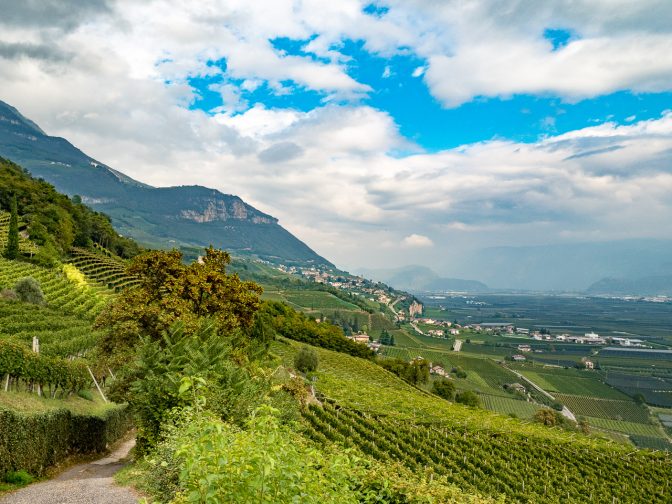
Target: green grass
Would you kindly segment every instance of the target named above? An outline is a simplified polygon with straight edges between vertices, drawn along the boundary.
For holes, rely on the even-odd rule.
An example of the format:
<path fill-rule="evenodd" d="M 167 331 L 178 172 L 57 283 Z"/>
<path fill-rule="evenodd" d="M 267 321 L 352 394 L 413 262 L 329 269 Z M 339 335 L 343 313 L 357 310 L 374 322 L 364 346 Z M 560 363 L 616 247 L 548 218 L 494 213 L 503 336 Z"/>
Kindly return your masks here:
<path fill-rule="evenodd" d="M 4 408 L 25 413 L 36 413 L 45 412 L 58 409 L 66 409 L 75 414 L 83 415 L 101 416 L 106 412 L 119 406 L 112 403 L 104 403 L 96 389 L 91 391 L 93 401 L 78 396 L 74 394 L 64 399 L 55 398 L 39 397 L 33 393 L 9 391 L 5 393 L 4 389 L 0 391 L 0 408 Z"/>

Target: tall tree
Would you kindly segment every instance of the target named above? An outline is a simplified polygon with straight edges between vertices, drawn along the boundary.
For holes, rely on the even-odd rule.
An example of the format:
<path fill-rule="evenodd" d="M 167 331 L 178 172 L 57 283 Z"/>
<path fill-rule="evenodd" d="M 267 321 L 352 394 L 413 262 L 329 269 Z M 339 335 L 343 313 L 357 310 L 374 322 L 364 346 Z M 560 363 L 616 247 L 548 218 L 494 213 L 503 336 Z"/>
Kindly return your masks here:
<path fill-rule="evenodd" d="M 16 259 L 19 254 L 19 242 L 18 219 L 17 199 L 15 195 L 13 195 L 10 204 L 10 214 L 11 212 L 9 227 L 8 238 L 4 254 L 7 259 Z"/>

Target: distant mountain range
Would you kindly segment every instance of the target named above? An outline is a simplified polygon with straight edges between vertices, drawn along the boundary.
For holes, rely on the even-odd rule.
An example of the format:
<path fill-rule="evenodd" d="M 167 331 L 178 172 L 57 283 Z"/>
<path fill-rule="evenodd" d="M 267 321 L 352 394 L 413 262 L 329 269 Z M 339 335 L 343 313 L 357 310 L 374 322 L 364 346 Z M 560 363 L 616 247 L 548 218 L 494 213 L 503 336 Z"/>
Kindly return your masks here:
<path fill-rule="evenodd" d="M 643 279 L 650 285 L 655 277 L 662 283 L 672 276 L 672 240 L 633 239 L 604 242 L 559 244 L 544 246 L 528 246 L 488 248 L 476 251 L 459 261 L 454 261 L 450 271 L 456 271 L 469 278 L 475 278 L 496 289 L 513 289 L 539 291 L 552 291 L 596 292 L 594 285 L 599 281 L 603 290 L 607 279 L 625 279 L 627 290 L 634 289 L 633 294 L 646 294 L 651 290 L 636 280 Z"/>
<path fill-rule="evenodd" d="M 594 283 L 587 289 L 587 293 L 599 295 L 625 295 L 648 296 L 672 296 L 672 275 L 666 275 L 662 276 L 657 276 L 632 279 L 606 278 Z"/>
<path fill-rule="evenodd" d="M 211 244 L 239 255 L 259 257 L 274 262 L 332 266 L 331 263 L 316 253 L 304 243 L 279 225 L 277 219 L 254 208 L 236 196 L 199 186 L 188 186 L 157 188 L 139 182 L 87 155 L 62 138 L 49 136 L 36 124 L 22 115 L 13 107 L 0 100 L 0 156 L 11 160 L 52 184 L 60 191 L 71 196 L 80 195 L 84 203 L 109 215 L 118 231 L 148 246 L 164 248 L 171 247 L 204 247 Z"/>
<path fill-rule="evenodd" d="M 413 265 L 394 269 L 360 269 L 357 273 L 377 281 L 383 282 L 396 288 L 413 292 L 469 292 L 471 293 L 478 292 L 482 293 L 488 291 L 488 286 L 478 281 L 441 277 L 429 268 L 424 266 Z"/>

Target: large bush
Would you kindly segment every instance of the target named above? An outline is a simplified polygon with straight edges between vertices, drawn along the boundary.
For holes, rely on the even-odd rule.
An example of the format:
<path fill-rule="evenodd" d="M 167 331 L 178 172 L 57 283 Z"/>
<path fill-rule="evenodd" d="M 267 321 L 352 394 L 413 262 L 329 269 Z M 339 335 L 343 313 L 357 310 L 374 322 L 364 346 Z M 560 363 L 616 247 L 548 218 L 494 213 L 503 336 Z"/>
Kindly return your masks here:
<path fill-rule="evenodd" d="M 295 356 L 294 365 L 296 369 L 303 373 L 313 372 L 317 370 L 318 364 L 318 356 L 315 350 L 308 348 L 303 347 Z"/>
<path fill-rule="evenodd" d="M 455 396 L 456 389 L 454 383 L 448 379 L 442 378 L 436 380 L 433 384 L 432 392 L 441 397 L 445 399 L 450 401 L 454 400 Z"/>
<path fill-rule="evenodd" d="M 13 290 L 21 301 L 37 305 L 45 305 L 46 303 L 43 291 L 42 290 L 38 281 L 31 277 L 19 279 Z"/>

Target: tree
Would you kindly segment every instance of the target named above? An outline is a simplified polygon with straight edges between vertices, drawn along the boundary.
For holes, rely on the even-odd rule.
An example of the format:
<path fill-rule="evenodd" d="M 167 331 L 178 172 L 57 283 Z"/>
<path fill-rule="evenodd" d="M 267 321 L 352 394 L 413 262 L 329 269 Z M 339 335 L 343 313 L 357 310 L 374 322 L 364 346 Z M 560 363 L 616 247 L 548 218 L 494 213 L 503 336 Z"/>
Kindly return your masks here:
<path fill-rule="evenodd" d="M 445 399 L 450 401 L 454 400 L 455 396 L 456 389 L 454 383 L 448 379 L 443 378 L 435 381 L 432 388 L 433 393 Z"/>
<path fill-rule="evenodd" d="M 457 403 L 472 407 L 480 407 L 480 400 L 478 396 L 475 392 L 471 391 L 465 391 L 457 394 L 455 399 Z"/>
<path fill-rule="evenodd" d="M 315 350 L 308 348 L 304 347 L 296 354 L 294 362 L 295 368 L 301 372 L 305 373 L 312 372 L 316 371 L 318 366 L 318 356 Z"/>
<path fill-rule="evenodd" d="M 557 414 L 554 410 L 547 408 L 543 408 L 534 413 L 534 421 L 550 427 L 557 426 Z"/>
<path fill-rule="evenodd" d="M 144 336 L 157 341 L 178 319 L 183 325 L 185 335 L 194 334 L 202 318 L 213 318 L 218 335 L 237 339 L 240 352 L 239 358 L 244 358 L 252 339 L 248 336 L 255 322 L 255 315 L 260 305 L 261 288 L 254 283 L 241 281 L 237 274 L 226 275 L 226 267 L 231 261 L 228 253 L 209 247 L 201 261 L 186 265 L 182 261 L 182 253 L 176 250 L 168 251 L 153 251 L 135 257 L 127 269 L 128 273 L 140 279 L 138 287 L 126 290 L 107 306 L 96 321 L 94 326 L 105 331 L 101 340 L 101 350 L 107 355 L 128 353 Z"/>
<path fill-rule="evenodd" d="M 33 277 L 27 277 L 19 280 L 14 287 L 14 291 L 19 299 L 21 301 L 33 304 L 40 305 L 46 304 L 44 295 L 39 283 Z"/>
<path fill-rule="evenodd" d="M 19 254 L 19 241 L 18 218 L 17 200 L 15 194 L 10 201 L 10 221 L 7 242 L 4 253 L 5 258 L 12 260 L 17 258 Z"/>

